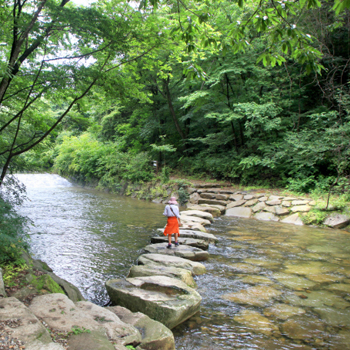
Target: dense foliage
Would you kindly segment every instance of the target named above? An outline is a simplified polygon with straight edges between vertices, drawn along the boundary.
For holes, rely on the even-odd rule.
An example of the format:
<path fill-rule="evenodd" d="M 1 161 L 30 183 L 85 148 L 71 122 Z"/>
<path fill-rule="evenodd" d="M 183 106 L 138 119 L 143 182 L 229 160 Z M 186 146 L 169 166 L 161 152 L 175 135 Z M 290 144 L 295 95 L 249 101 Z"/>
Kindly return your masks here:
<path fill-rule="evenodd" d="M 23 250 L 28 247 L 25 232 L 25 228 L 28 220 L 17 213 L 16 206 L 20 205 L 24 199 L 25 188 L 12 177 L 6 177 L 6 186 L 0 192 L 0 265 L 6 263 L 12 263 L 20 261 Z"/>
<path fill-rule="evenodd" d="M 151 160 L 189 175 L 206 174 L 244 184 L 272 184 L 306 192 L 316 188 L 347 191 L 350 171 L 349 30 L 349 1 L 322 2 L 314 1 L 226 1 L 140 1 L 140 9 L 118 0 L 99 1 L 87 8 L 75 6 L 67 1 L 20 2 L 5 2 L 6 35 L 4 41 L 10 43 L 2 53 L 0 62 L 4 72 L 0 86 L 0 157 L 3 167 L 0 183 L 9 167 L 36 169 L 54 167 L 58 172 L 84 180 L 98 179 L 102 185 L 117 188 L 121 181 L 148 181 L 155 175 Z M 33 6 L 22 11 L 30 2 Z"/>

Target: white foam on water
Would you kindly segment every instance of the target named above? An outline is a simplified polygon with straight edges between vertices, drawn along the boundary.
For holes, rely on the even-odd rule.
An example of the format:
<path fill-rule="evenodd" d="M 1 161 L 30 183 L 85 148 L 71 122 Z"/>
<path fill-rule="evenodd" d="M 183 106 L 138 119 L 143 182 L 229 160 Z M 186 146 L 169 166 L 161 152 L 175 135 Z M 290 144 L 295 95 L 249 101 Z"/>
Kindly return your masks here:
<path fill-rule="evenodd" d="M 55 174 L 50 174 L 47 173 L 43 174 L 15 174 L 14 176 L 28 188 L 45 188 L 70 187 L 74 186 L 73 184 L 64 178 L 59 175 Z"/>

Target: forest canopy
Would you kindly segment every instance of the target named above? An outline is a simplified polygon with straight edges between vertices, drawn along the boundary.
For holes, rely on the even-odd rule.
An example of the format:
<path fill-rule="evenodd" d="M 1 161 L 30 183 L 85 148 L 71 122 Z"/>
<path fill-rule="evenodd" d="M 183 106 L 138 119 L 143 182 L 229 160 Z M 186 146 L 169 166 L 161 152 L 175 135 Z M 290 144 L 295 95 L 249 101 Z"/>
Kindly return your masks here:
<path fill-rule="evenodd" d="M 84 180 L 98 179 L 102 185 L 117 190 L 121 180 L 137 182 L 150 180 L 154 175 L 152 160 L 157 160 L 165 172 L 172 168 L 186 175 L 204 174 L 242 184 L 272 184 L 306 192 L 315 188 L 326 189 L 337 183 L 341 191 L 348 190 L 350 165 L 349 30 L 349 0 L 330 2 L 313 0 L 293 1 L 224 1 L 160 1 L 156 0 L 135 2 L 112 0 L 97 1 L 88 6 L 79 6 L 67 0 L 13 1 L 1 0 L 0 19 L 2 23 L 0 49 L 0 187 L 8 172 L 54 169 L 62 174 Z"/>

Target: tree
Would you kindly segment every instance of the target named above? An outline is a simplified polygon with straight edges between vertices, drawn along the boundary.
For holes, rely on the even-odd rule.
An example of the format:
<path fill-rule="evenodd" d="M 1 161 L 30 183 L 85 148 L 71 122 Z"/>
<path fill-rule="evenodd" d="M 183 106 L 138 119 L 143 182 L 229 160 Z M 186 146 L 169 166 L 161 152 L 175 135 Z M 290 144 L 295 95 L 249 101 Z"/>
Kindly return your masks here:
<path fill-rule="evenodd" d="M 91 88 L 97 84 L 102 84 L 106 76 L 123 65 L 140 57 L 159 43 L 160 37 L 152 24 L 152 19 L 120 1 L 102 2 L 90 8 L 79 7 L 69 4 L 69 0 L 58 2 L 54 0 L 29 1 L 15 0 L 14 2 L 4 1 L 2 14 L 4 33 L 2 40 L 0 59 L 1 74 L 0 79 L 0 157 L 1 166 L 0 187 L 11 163 L 14 168 L 16 157 L 33 148 L 44 140 L 70 112 L 74 105 L 90 93 Z M 48 113 L 47 103 L 55 103 L 66 106 L 56 115 Z"/>

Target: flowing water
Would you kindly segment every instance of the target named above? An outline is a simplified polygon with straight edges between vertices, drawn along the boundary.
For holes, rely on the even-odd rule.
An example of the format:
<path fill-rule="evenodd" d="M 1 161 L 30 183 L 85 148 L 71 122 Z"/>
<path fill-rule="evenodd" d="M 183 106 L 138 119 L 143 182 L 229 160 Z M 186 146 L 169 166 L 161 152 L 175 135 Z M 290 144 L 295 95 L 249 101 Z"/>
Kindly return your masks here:
<path fill-rule="evenodd" d="M 314 228 L 242 219 L 220 217 L 209 230 L 219 238 L 218 244 L 210 246 L 211 259 L 206 262 L 207 274 L 196 277 L 199 292 L 203 297 L 201 312 L 173 330 L 178 350 L 250 349 L 269 350 L 309 350 L 313 349 L 342 350 L 350 349 L 350 235 L 344 231 Z M 35 257 L 47 262 L 56 274 L 76 285 L 82 292 L 85 298 L 100 305 L 109 301 L 103 284 L 107 279 L 118 277 L 124 277 L 158 227 L 164 226 L 165 220 L 162 215 L 164 206 L 77 187 L 56 175 L 18 175 L 26 185 L 29 199 L 20 211 L 31 218 L 35 224 L 30 231 L 32 252 Z"/>

